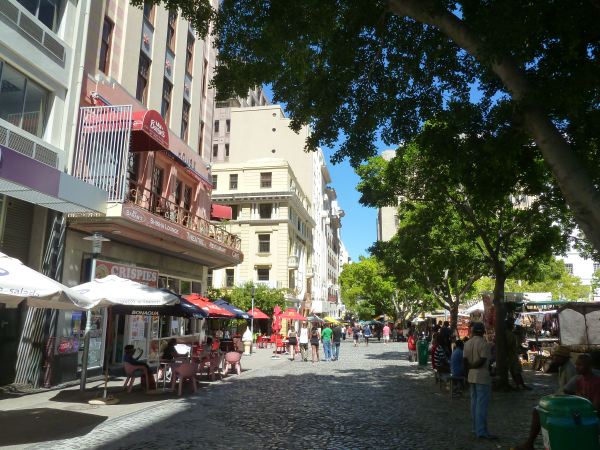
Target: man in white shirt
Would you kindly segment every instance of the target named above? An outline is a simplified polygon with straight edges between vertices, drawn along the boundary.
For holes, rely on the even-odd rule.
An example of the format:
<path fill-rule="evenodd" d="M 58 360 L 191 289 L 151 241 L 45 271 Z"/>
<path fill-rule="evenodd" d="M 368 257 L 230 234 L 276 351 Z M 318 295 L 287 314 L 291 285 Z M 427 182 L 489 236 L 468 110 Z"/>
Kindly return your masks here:
<path fill-rule="evenodd" d="M 481 439 L 497 439 L 497 437 L 489 433 L 487 425 L 487 418 L 489 402 L 491 394 L 491 378 L 488 367 L 490 359 L 490 348 L 488 342 L 484 339 L 485 328 L 482 323 L 477 322 L 472 325 L 473 337 L 466 342 L 463 350 L 464 366 L 468 374 L 467 379 L 471 386 L 471 414 L 473 422 L 473 430 L 477 437 Z"/>

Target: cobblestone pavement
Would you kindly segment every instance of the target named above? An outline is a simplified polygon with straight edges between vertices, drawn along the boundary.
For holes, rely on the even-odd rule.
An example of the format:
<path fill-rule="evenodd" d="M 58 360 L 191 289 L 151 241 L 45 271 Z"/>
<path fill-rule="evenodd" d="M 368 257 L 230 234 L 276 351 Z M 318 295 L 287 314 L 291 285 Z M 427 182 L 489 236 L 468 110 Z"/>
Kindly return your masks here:
<path fill-rule="evenodd" d="M 283 360 L 274 365 L 245 372 L 200 390 L 198 394 L 166 401 L 157 406 L 104 422 L 86 435 L 71 440 L 50 442 L 29 448 L 44 449 L 184 449 L 190 448 L 231 449 L 487 449 L 508 448 L 526 438 L 532 408 L 541 396 L 552 392 L 557 381 L 550 375 L 526 371 L 526 378 L 534 390 L 493 394 L 490 409 L 489 430 L 501 437 L 498 441 L 480 441 L 470 434 L 469 397 L 452 399 L 434 383 L 431 371 L 408 362 L 406 344 L 393 343 L 386 345 L 377 342 L 355 348 L 347 341 L 342 344 L 340 361 L 316 363 Z"/>

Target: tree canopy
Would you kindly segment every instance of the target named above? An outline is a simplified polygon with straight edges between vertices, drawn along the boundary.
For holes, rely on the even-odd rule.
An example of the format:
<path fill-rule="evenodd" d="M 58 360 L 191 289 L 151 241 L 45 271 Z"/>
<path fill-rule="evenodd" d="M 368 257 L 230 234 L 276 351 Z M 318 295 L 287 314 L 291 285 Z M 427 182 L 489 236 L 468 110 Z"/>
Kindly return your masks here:
<path fill-rule="evenodd" d="M 272 317 L 274 307 L 277 305 L 284 309 L 286 289 L 275 289 L 261 284 L 255 285 L 250 281 L 240 286 L 236 286 L 230 289 L 210 289 L 208 295 L 211 300 L 222 298 L 241 309 L 247 311 L 251 309 L 252 301 L 252 291 L 253 285 L 255 290 L 255 298 L 254 305 L 266 314 Z"/>

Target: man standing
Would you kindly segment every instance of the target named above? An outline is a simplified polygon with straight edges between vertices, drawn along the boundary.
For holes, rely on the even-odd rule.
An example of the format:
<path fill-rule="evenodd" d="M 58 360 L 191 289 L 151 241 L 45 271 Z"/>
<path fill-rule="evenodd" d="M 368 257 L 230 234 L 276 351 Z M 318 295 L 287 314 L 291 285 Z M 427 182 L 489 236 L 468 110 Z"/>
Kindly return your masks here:
<path fill-rule="evenodd" d="M 388 324 L 386 323 L 383 328 L 383 336 L 384 344 L 386 344 L 389 342 L 390 336 L 390 328 Z"/>
<path fill-rule="evenodd" d="M 443 325 L 439 331 L 439 333 L 441 336 L 443 345 L 447 353 L 450 355 L 451 351 L 452 331 L 450 327 L 450 325 L 448 321 L 444 321 Z"/>
<path fill-rule="evenodd" d="M 491 394 L 491 378 L 488 367 L 490 359 L 490 350 L 489 345 L 484 337 L 485 329 L 483 323 L 475 322 L 472 327 L 473 337 L 465 344 L 463 353 L 464 359 L 464 367 L 467 374 L 468 381 L 471 385 L 471 414 L 473 422 L 473 430 L 477 437 L 481 439 L 497 439 L 497 437 L 489 433 L 487 425 L 487 418 L 489 402 Z"/>
<path fill-rule="evenodd" d="M 333 329 L 333 333 L 332 337 L 333 341 L 333 360 L 338 360 L 339 358 L 339 353 L 343 331 L 342 333 L 342 328 L 338 323 Z"/>
<path fill-rule="evenodd" d="M 321 340 L 323 344 L 324 355 L 326 361 L 331 361 L 331 341 L 333 332 L 327 323 L 321 334 Z"/>

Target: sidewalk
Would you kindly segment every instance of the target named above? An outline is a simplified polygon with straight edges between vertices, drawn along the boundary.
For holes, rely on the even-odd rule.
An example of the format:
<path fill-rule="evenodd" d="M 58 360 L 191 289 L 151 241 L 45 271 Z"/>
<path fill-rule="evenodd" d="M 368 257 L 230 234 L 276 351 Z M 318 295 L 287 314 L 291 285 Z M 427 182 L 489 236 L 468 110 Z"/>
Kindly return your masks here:
<path fill-rule="evenodd" d="M 160 383 L 156 394 L 147 394 L 139 388 L 139 379 L 131 394 L 123 390 L 124 378 L 114 378 L 108 382 L 108 394 L 117 397 L 121 402 L 116 405 L 89 405 L 88 401 L 101 396 L 104 385 L 103 381 L 88 382 L 86 392 L 79 392 L 79 385 L 18 396 L 7 395 L 0 397 L 0 421 L 2 428 L 0 435 L 0 448 L 21 449 L 38 442 L 83 436 L 105 421 L 148 409 L 156 408 L 160 404 L 178 399 L 177 395 L 167 390 L 163 391 Z M 198 384 L 198 396 L 203 395 L 203 391 L 214 385 L 234 382 L 238 378 L 245 378 L 252 370 L 276 365 L 286 361 L 287 355 L 281 355 L 278 359 L 272 358 L 273 349 L 256 349 L 252 356 L 243 356 L 241 361 L 243 372 L 239 377 L 233 373 L 222 380 L 211 382 L 204 377 Z M 184 387 L 183 397 L 193 395 L 188 382 Z"/>

